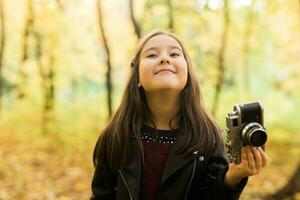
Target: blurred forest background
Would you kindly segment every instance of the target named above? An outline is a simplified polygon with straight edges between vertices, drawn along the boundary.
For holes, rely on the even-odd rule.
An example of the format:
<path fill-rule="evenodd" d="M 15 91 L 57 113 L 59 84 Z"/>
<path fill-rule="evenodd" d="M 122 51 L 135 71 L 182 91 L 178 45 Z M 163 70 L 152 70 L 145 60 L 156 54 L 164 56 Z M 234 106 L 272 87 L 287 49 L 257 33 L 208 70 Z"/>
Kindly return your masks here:
<path fill-rule="evenodd" d="M 60 200 L 73 199 L 88 199 L 90 195 L 90 184 L 93 172 L 92 152 L 100 131 L 109 117 L 117 108 L 126 82 L 134 49 L 140 36 L 154 29 L 171 29 L 183 39 L 192 58 L 203 92 L 205 105 L 214 115 L 221 126 L 225 129 L 225 115 L 231 111 L 234 104 L 257 100 L 261 101 L 265 110 L 265 122 L 269 137 L 266 149 L 270 158 L 269 164 L 261 174 L 250 178 L 241 198 L 246 200 L 261 199 L 300 199 L 300 123 L 299 119 L 300 91 L 300 0 L 125 0 L 0 0 L 0 200 L 16 199 L 25 200 L 56 199 Z"/>

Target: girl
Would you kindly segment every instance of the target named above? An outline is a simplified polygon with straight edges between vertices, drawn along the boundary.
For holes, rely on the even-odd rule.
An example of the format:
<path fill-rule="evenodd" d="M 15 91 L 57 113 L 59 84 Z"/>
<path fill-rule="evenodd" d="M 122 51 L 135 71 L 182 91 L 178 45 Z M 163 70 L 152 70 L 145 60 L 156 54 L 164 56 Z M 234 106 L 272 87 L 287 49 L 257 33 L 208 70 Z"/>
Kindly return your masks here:
<path fill-rule="evenodd" d="M 267 163 L 267 156 L 261 148 L 255 148 L 247 146 L 242 148 L 242 162 L 238 165 L 229 165 L 225 156 L 223 143 L 219 127 L 203 107 L 199 85 L 192 67 L 190 59 L 180 40 L 172 33 L 161 31 L 156 31 L 147 35 L 140 41 L 134 58 L 131 64 L 131 73 L 120 106 L 111 120 L 101 134 L 94 150 L 93 158 L 95 169 L 92 185 L 92 195 L 91 200 L 107 200 L 111 199 L 124 200 L 154 200 L 158 199 L 167 200 L 201 199 L 206 200 L 231 200 L 238 199 L 247 181 L 247 177 L 259 173 Z"/>

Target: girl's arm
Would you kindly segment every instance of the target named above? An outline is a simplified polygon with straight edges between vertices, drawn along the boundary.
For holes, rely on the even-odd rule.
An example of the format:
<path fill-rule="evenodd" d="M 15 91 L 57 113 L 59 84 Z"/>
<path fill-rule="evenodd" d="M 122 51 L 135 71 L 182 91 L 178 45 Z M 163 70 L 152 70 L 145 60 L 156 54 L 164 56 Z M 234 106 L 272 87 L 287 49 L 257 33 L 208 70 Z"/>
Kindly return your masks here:
<path fill-rule="evenodd" d="M 205 176 L 201 179 L 202 184 L 206 184 L 209 188 L 209 199 L 216 200 L 222 199 L 223 200 L 238 200 L 248 180 L 248 176 L 244 176 L 238 180 L 232 185 L 228 183 L 226 178 L 225 178 L 228 173 L 230 166 L 228 162 L 223 141 L 221 140 L 218 148 L 210 158 L 208 164 L 206 168 Z"/>

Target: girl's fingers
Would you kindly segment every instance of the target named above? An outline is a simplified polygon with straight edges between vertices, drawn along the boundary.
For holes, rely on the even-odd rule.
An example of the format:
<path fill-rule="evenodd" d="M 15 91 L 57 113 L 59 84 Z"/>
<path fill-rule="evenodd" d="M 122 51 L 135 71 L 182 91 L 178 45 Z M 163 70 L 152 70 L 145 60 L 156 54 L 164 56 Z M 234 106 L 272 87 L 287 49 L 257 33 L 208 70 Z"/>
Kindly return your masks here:
<path fill-rule="evenodd" d="M 250 148 L 255 160 L 256 171 L 257 170 L 259 171 L 262 167 L 262 163 L 263 165 L 262 160 L 261 152 L 257 149 L 259 148 L 253 147 Z"/>
<path fill-rule="evenodd" d="M 269 159 L 267 155 L 262 149 L 260 146 L 258 149 L 260 153 L 262 161 L 262 167 L 266 166 L 266 164 L 267 164 Z"/>
<path fill-rule="evenodd" d="M 241 163 L 247 163 L 248 162 L 247 159 L 247 154 L 244 146 L 243 148 L 242 146 L 241 151 Z"/>
<path fill-rule="evenodd" d="M 249 146 L 248 145 L 245 149 L 246 151 L 248 163 L 248 166 L 251 171 L 254 170 L 255 170 L 255 160 L 252 152 Z"/>
<path fill-rule="evenodd" d="M 239 166 L 239 169 L 243 171 L 243 175 L 248 176 L 250 176 L 258 174 L 261 170 L 267 163 L 268 161 L 268 157 L 267 155 L 260 147 L 256 148 L 257 147 L 243 146 L 241 150 L 241 162 Z"/>

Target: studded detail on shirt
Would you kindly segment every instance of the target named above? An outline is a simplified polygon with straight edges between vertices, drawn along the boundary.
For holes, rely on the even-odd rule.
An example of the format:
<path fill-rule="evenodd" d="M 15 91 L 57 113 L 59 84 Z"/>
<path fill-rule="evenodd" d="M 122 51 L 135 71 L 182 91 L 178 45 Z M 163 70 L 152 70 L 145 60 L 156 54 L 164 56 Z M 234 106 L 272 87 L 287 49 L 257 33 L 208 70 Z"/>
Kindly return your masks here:
<path fill-rule="evenodd" d="M 144 141 L 148 143 L 159 142 L 157 143 L 172 144 L 175 142 L 176 137 L 174 136 L 166 136 L 161 134 L 157 136 L 159 137 L 154 137 L 156 136 L 150 133 L 144 132 L 143 131 L 141 138 Z"/>
<path fill-rule="evenodd" d="M 170 136 L 158 135 L 157 139 L 154 135 L 153 135 L 144 132 L 143 134 L 142 132 L 142 140 L 149 143 L 156 142 L 166 144 L 173 144 L 175 141 L 176 137 Z"/>

